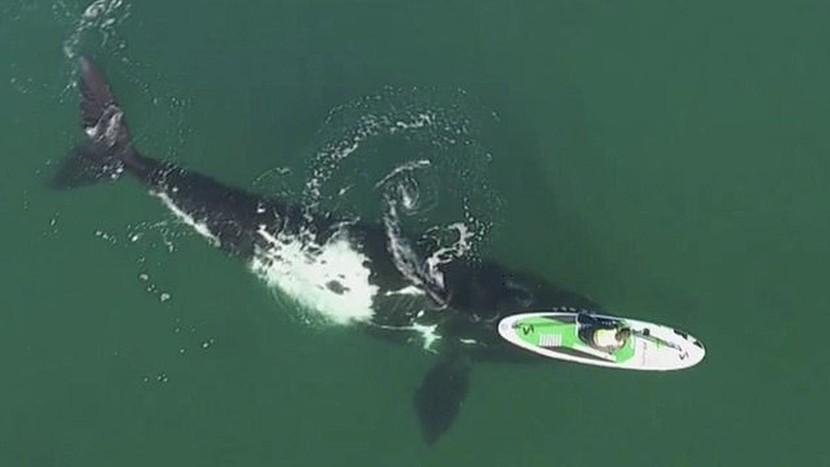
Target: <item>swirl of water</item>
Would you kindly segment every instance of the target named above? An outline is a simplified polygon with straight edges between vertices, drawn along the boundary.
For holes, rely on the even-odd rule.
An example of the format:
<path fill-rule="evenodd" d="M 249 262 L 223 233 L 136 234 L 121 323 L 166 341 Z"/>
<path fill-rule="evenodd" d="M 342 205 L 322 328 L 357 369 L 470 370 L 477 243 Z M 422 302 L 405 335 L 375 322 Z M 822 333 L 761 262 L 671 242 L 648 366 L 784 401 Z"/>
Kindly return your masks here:
<path fill-rule="evenodd" d="M 427 158 L 409 162 L 395 168 L 375 184 L 375 188 L 383 190 L 385 200 L 395 200 L 401 214 L 409 217 L 427 213 L 436 207 L 439 201 L 439 180 L 430 161 Z"/>
<path fill-rule="evenodd" d="M 433 245 L 430 251 L 451 249 L 462 254 L 472 254 L 499 218 L 501 199 L 490 187 L 492 153 L 483 146 L 479 138 L 478 121 L 492 118 L 493 112 L 483 112 L 471 102 L 463 90 L 444 92 L 433 89 L 415 88 L 406 89 L 386 88 L 382 92 L 333 109 L 330 113 L 321 132 L 322 146 L 311 159 L 310 168 L 303 195 L 309 209 L 336 210 L 369 220 L 379 218 L 388 223 L 389 203 L 393 201 L 396 215 L 392 221 L 408 232 L 430 232 L 416 241 Z M 467 247 L 450 247 L 464 237 Z M 455 238 L 450 244 L 435 239 Z M 463 226 L 464 234 L 458 235 L 458 225 Z"/>

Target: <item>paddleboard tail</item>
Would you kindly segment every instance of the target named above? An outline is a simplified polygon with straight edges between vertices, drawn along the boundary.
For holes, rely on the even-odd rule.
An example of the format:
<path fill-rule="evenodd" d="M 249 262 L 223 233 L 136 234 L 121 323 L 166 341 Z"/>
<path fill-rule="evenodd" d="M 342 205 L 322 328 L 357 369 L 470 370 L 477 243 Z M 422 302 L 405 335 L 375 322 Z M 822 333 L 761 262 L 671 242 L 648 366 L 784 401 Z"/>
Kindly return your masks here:
<path fill-rule="evenodd" d="M 125 163 L 136 156 L 129 130 L 122 110 L 112 94 L 108 83 L 102 72 L 92 60 L 86 57 L 81 57 L 79 83 L 81 124 L 87 138 L 69 153 L 51 182 L 52 188 L 65 189 L 89 185 L 103 181 L 116 180 L 124 173 Z"/>

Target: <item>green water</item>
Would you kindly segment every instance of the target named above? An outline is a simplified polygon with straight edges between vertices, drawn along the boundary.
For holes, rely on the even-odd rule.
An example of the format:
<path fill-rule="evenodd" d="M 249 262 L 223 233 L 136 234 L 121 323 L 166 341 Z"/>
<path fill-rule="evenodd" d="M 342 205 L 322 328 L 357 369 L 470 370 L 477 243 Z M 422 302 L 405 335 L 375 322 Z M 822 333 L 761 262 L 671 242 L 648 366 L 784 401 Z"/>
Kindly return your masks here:
<path fill-rule="evenodd" d="M 3 0 L 0 4 L 0 240 L 0 466 L 527 465 L 822 465 L 829 457 L 821 450 L 830 377 L 824 357 L 830 226 L 830 137 L 825 129 L 830 118 L 828 2 L 397 1 L 101 2 L 112 10 L 81 22 L 85 2 Z M 298 167 L 322 142 L 327 112 L 388 87 L 462 90 L 485 113 L 496 113 L 477 140 L 493 154 L 492 185 L 504 203 L 484 255 L 588 294 L 616 313 L 684 327 L 707 343 L 708 357 L 699 367 L 673 374 L 642 374 L 555 363 L 531 366 L 482 363 L 474 368 L 469 396 L 454 427 L 433 447 L 423 445 L 410 397 L 434 359 L 416 346 L 395 346 L 347 329 L 305 326 L 240 264 L 181 229 L 151 226 L 171 217 L 132 181 L 58 194 L 42 187 L 51 167 L 79 136 L 71 66 L 67 51 L 93 53 L 108 70 L 143 152 L 174 160 L 244 188 L 273 167 Z"/>

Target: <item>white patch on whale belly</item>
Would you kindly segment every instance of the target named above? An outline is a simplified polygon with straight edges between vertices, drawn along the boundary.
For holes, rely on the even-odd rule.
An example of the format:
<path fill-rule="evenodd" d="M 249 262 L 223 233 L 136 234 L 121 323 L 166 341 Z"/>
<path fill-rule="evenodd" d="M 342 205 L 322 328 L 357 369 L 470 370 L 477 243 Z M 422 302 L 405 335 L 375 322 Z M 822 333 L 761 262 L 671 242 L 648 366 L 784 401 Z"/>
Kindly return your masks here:
<path fill-rule="evenodd" d="M 270 286 L 275 287 L 310 311 L 317 312 L 326 320 L 338 324 L 348 324 L 354 322 L 369 322 L 374 314 L 372 307 L 373 300 L 378 292 L 378 287 L 369 283 L 370 272 L 367 257 L 356 249 L 352 241 L 343 234 L 336 234 L 322 245 L 315 245 L 302 241 L 299 237 L 280 234 L 273 235 L 261 225 L 257 233 L 269 246 L 265 248 L 259 247 L 250 263 L 251 270 Z"/>
<path fill-rule="evenodd" d="M 173 201 L 166 193 L 159 191 L 151 191 L 151 195 L 155 196 L 160 199 L 163 203 L 180 221 L 194 229 L 199 234 L 205 238 L 214 246 L 220 246 L 221 242 L 209 229 L 207 225 L 203 222 L 199 222 L 190 215 L 177 206 Z"/>

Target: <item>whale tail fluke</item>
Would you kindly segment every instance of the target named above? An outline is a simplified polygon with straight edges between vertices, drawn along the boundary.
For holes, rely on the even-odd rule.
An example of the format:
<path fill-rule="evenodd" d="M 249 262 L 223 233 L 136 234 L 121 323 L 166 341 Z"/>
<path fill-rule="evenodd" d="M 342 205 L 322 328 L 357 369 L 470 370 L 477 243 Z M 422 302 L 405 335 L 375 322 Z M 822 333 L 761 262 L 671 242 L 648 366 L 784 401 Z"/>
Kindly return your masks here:
<path fill-rule="evenodd" d="M 135 155 L 129 130 L 122 110 L 113 96 L 104 75 L 93 61 L 85 56 L 80 58 L 80 77 L 79 82 L 81 123 L 86 136 L 85 141 L 72 150 L 65 159 L 52 181 L 50 186 L 60 189 L 73 188 L 92 184 L 102 181 L 118 179 L 124 171 L 126 162 Z"/>

